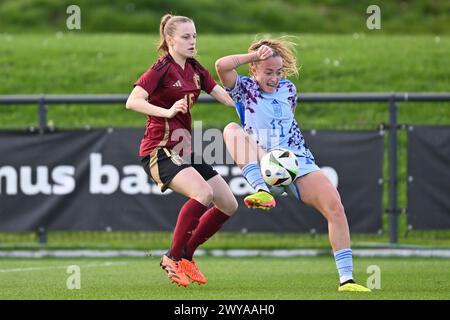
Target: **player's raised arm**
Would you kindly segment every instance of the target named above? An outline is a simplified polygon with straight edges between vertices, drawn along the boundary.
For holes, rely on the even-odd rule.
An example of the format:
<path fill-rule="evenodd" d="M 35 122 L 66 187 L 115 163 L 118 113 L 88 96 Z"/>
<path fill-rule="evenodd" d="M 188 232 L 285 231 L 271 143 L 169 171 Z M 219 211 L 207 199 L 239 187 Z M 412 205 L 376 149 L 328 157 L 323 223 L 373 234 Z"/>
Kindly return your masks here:
<path fill-rule="evenodd" d="M 244 64 L 247 64 L 253 62 L 262 61 L 267 59 L 273 55 L 273 52 L 271 48 L 263 44 L 257 51 L 249 53 L 226 56 L 221 58 L 216 61 L 215 66 L 219 78 L 225 87 L 233 87 L 236 81 L 238 75 L 235 69 Z"/>

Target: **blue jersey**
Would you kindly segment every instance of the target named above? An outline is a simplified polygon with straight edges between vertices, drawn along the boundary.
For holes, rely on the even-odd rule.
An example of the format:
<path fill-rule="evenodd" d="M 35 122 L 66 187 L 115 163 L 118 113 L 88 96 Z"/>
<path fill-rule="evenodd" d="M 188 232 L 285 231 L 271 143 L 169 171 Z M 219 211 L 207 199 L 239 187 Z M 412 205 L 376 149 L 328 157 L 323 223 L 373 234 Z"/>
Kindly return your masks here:
<path fill-rule="evenodd" d="M 227 88 L 227 91 L 235 102 L 235 106 L 239 116 L 241 124 L 246 131 L 264 150 L 268 151 L 279 148 L 290 150 L 299 157 L 304 157 L 314 161 L 314 157 L 306 145 L 304 138 L 295 119 L 294 114 L 297 101 L 297 93 L 295 85 L 290 81 L 286 79 L 280 81 L 275 92 L 270 94 L 263 92 L 255 80 L 249 77 L 239 75 L 233 88 Z"/>

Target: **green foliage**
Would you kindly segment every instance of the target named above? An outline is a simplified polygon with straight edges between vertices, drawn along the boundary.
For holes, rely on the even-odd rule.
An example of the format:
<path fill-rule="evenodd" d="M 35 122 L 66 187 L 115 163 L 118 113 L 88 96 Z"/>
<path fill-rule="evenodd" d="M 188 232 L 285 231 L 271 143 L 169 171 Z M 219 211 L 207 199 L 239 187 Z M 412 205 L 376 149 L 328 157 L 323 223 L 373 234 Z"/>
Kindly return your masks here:
<path fill-rule="evenodd" d="M 194 0 L 190 1 L 174 0 L 119 0 L 115 1 L 99 0 L 94 1 L 79 0 L 75 3 L 81 8 L 82 32 L 127 32 L 158 33 L 160 18 L 166 13 L 189 16 L 195 21 L 199 31 L 203 33 L 246 33 L 269 32 L 328 33 L 353 33 L 366 31 L 367 7 L 374 2 L 369 0 L 352 1 L 348 0 L 323 0 L 319 2 L 311 0 L 249 0 L 245 1 L 235 0 Z M 400 1 L 384 0 L 377 3 L 381 8 L 382 29 L 377 33 L 425 33 L 448 34 L 450 30 L 450 5 L 448 1 L 442 0 L 427 1 L 417 0 Z M 0 29 L 4 32 L 23 32 L 62 31 L 66 30 L 66 8 L 74 2 L 70 0 L 3 0 L 0 4 Z"/>
<path fill-rule="evenodd" d="M 41 35 L 0 35 L 0 94 L 75 94 L 106 93 L 125 94 L 131 91 L 133 82 L 157 59 L 156 46 L 158 36 L 123 34 L 91 34 L 57 33 Z M 298 44 L 298 58 L 301 68 L 300 77 L 291 79 L 296 85 L 300 94 L 304 92 L 431 92 L 447 91 L 450 86 L 450 65 L 447 60 L 450 49 L 450 38 L 430 36 L 378 36 L 367 34 L 351 35 L 298 35 L 295 40 Z M 298 106 L 296 115 L 303 128 L 375 128 L 379 123 L 387 121 L 386 104 L 309 104 L 303 103 Z M 122 105 L 94 106 L 49 106 L 49 121 L 57 127 L 109 126 L 142 127 L 146 121 L 142 115 L 125 110 Z M 199 59 L 212 73 L 217 80 L 213 63 L 221 56 L 246 51 L 255 35 L 200 35 L 198 41 Z M 430 104 L 406 103 L 400 109 L 400 121 L 420 123 L 448 123 L 448 104 Z M 237 120 L 235 111 L 218 105 L 197 104 L 194 108 L 194 119 L 203 121 L 204 127 L 224 127 L 226 123 Z M 36 110 L 35 106 L 1 106 L 0 111 L 1 127 L 12 127 L 37 126 Z M 247 74 L 246 66 L 240 68 L 240 73 Z"/>

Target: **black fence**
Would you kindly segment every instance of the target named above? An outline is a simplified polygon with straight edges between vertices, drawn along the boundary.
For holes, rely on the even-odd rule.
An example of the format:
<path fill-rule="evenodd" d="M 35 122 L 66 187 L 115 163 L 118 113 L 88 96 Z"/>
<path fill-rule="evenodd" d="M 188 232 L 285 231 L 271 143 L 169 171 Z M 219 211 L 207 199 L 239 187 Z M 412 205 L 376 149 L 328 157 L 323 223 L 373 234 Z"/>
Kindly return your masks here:
<path fill-rule="evenodd" d="M 299 98 L 299 102 L 320 103 L 329 103 L 333 102 L 352 103 L 358 102 L 369 103 L 378 103 L 383 102 L 387 103 L 389 114 L 389 121 L 385 128 L 389 134 L 389 147 L 388 151 L 389 167 L 388 188 L 389 186 L 389 204 L 385 211 L 389 216 L 389 238 L 391 243 L 397 243 L 398 239 L 398 215 L 405 210 L 398 207 L 398 163 L 397 159 L 398 151 L 397 131 L 400 127 L 397 121 L 397 102 L 450 102 L 450 93 L 393 93 L 367 94 L 363 93 L 353 94 L 329 94 L 302 94 Z M 47 118 L 47 109 L 49 105 L 60 104 L 124 104 L 129 96 L 123 95 L 91 95 L 71 96 L 67 95 L 61 96 L 43 96 L 0 96 L 0 104 L 18 104 L 22 105 L 31 104 L 36 104 L 39 123 L 39 134 L 44 135 L 48 131 Z M 201 96 L 198 101 L 200 103 L 210 103 L 214 100 L 207 96 Z"/>

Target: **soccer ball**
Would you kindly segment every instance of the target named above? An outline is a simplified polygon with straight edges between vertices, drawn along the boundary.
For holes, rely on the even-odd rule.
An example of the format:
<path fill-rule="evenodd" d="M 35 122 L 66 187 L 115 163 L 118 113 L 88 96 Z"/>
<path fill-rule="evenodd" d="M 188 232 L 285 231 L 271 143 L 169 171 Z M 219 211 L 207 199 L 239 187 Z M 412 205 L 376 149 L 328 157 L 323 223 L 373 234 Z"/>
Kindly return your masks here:
<path fill-rule="evenodd" d="M 273 186 L 287 186 L 292 183 L 296 176 L 298 171 L 298 166 L 299 164 L 297 158 L 294 153 L 288 150 L 282 149 L 275 149 L 263 156 L 260 163 L 261 173 L 264 180 L 268 185 Z"/>

